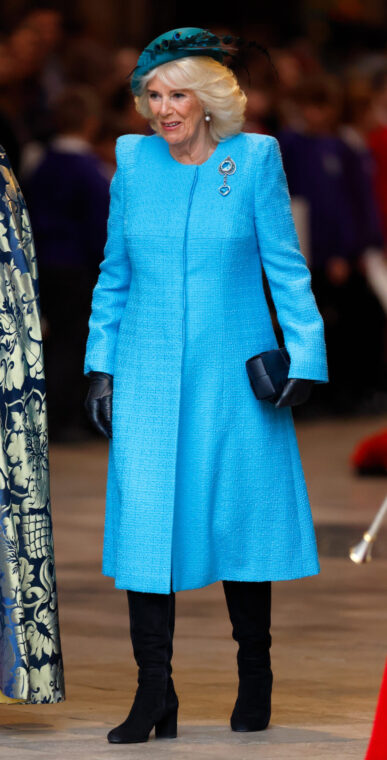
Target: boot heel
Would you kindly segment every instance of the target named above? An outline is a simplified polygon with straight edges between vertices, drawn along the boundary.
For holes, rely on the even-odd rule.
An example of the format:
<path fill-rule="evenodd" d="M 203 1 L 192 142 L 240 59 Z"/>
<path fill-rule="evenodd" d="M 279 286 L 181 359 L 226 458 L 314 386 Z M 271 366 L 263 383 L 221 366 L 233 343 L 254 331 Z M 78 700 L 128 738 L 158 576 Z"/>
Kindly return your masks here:
<path fill-rule="evenodd" d="M 155 738 L 177 738 L 177 708 L 176 708 L 155 724 Z"/>

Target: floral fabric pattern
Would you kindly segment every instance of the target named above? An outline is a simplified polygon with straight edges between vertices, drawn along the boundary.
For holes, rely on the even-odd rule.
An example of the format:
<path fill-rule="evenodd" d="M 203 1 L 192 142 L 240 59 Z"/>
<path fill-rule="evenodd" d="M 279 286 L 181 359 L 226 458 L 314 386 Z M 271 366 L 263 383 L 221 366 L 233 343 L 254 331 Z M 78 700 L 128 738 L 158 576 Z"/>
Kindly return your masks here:
<path fill-rule="evenodd" d="M 39 305 L 38 277 L 33 239 L 26 204 L 3 149 L 0 145 L 0 447 L 0 701 L 22 700 L 26 703 L 50 703 L 62 701 L 65 697 L 58 613 L 50 499 L 48 447 L 45 385 Z"/>

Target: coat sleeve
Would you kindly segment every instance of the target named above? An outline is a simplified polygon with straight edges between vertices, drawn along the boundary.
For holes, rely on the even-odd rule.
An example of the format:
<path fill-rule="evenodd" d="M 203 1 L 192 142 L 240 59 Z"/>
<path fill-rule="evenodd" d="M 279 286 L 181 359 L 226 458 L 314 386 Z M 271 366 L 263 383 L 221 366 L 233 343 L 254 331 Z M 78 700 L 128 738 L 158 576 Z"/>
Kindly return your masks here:
<path fill-rule="evenodd" d="M 264 141 L 260 146 L 257 168 L 255 191 L 255 225 L 262 264 L 266 274 L 277 313 L 278 320 L 283 332 L 285 344 L 291 359 L 289 378 L 309 379 L 324 383 L 328 381 L 328 374 L 323 320 L 318 310 L 311 286 L 311 276 L 304 257 L 301 252 L 291 210 L 290 198 L 278 141 L 272 137 L 265 136 Z"/>
<path fill-rule="evenodd" d="M 125 246 L 124 231 L 124 208 L 123 181 L 125 170 L 120 159 L 119 140 L 116 147 L 117 163 L 117 168 L 110 185 L 110 200 L 107 230 L 107 239 L 104 251 L 104 258 L 100 265 L 100 272 L 97 283 L 93 291 L 91 315 L 89 321 L 89 333 L 87 342 L 84 369 L 85 375 L 90 371 L 99 371 L 113 374 L 116 343 L 121 319 L 127 300 L 131 279 L 131 269 L 129 256 Z"/>

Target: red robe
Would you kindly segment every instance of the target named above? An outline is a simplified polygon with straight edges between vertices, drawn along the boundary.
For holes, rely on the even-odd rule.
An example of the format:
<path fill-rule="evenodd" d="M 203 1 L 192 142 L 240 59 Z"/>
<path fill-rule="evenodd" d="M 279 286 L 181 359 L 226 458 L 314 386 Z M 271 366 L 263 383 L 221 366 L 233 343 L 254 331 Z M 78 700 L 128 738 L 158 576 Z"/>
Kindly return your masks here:
<path fill-rule="evenodd" d="M 374 157 L 375 163 L 375 189 L 377 201 L 379 206 L 385 239 L 387 239 L 387 126 L 380 126 L 371 131 L 368 137 L 370 147 Z"/>

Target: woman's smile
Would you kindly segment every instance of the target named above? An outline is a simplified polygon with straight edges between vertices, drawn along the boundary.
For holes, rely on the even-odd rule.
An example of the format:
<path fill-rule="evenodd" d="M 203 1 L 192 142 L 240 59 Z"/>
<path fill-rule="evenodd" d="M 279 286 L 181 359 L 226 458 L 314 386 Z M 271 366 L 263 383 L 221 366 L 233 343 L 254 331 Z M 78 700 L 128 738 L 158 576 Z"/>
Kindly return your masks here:
<path fill-rule="evenodd" d="M 177 128 L 181 125 L 181 122 L 179 121 L 172 121 L 168 122 L 161 122 L 161 124 L 162 128 L 169 131 L 173 130 Z"/>

